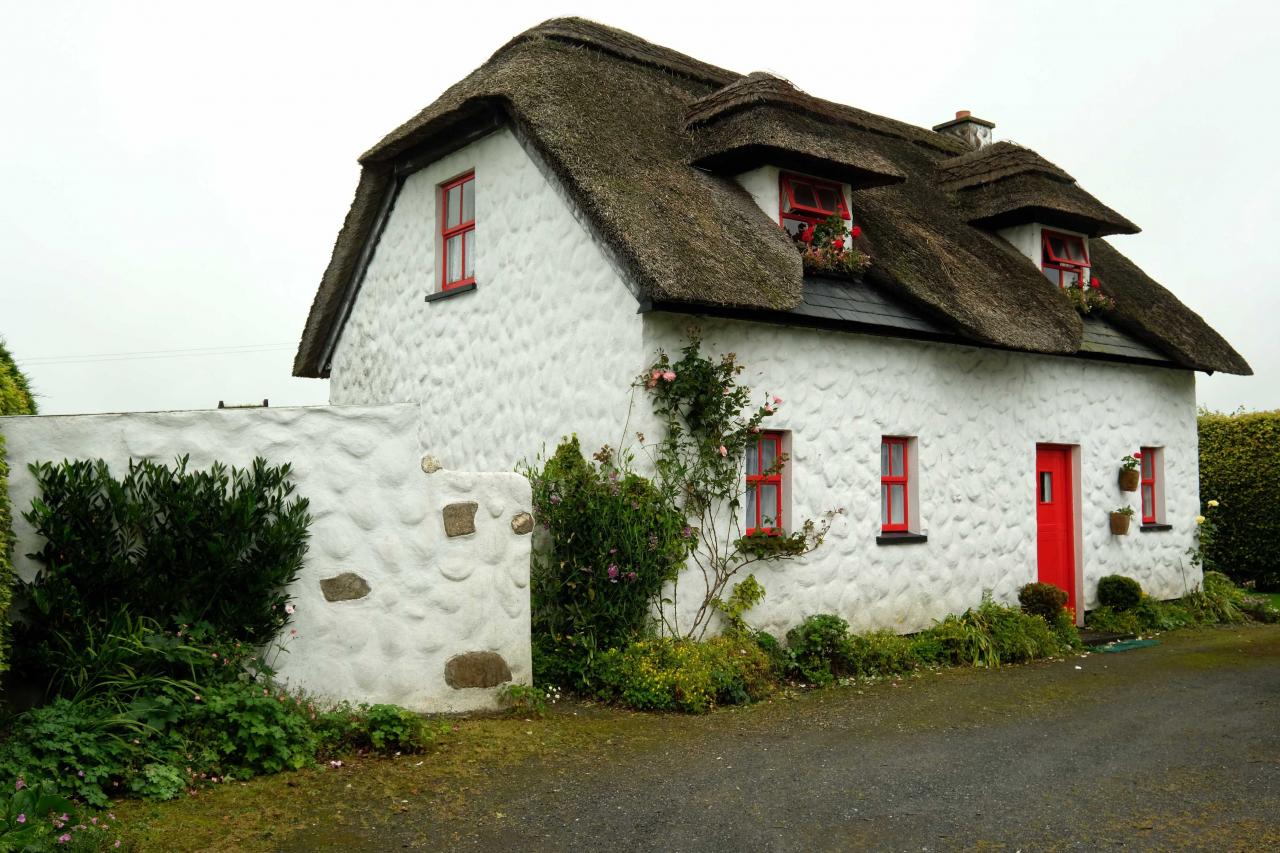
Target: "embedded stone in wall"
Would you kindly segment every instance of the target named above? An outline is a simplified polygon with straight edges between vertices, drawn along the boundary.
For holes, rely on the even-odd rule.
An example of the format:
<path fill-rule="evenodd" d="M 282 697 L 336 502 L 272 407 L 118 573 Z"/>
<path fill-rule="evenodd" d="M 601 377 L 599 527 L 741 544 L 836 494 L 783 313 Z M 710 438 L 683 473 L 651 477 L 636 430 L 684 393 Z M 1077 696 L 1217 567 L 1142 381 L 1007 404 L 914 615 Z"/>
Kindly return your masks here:
<path fill-rule="evenodd" d="M 441 470 L 442 466 L 438 459 L 431 455 L 425 455 L 421 461 L 421 468 L 424 473 L 431 474 Z"/>
<path fill-rule="evenodd" d="M 455 656 L 449 659 L 445 666 L 445 679 L 447 684 L 455 689 L 494 687 L 512 680 L 512 673 L 506 661 L 498 653 L 476 651 Z"/>
<path fill-rule="evenodd" d="M 334 577 L 325 578 L 320 581 L 321 590 L 326 600 L 331 602 L 355 600 L 365 597 L 370 593 L 371 588 L 365 579 L 359 575 L 351 572 L 345 572 Z"/>
<path fill-rule="evenodd" d="M 448 504 L 442 510 L 445 532 L 448 537 L 457 537 L 475 533 L 475 516 L 479 505 L 473 501 Z"/>
<path fill-rule="evenodd" d="M 534 525 L 534 520 L 531 514 L 527 512 L 520 512 L 513 516 L 510 523 L 513 533 L 520 535 L 526 535 L 532 532 Z"/>

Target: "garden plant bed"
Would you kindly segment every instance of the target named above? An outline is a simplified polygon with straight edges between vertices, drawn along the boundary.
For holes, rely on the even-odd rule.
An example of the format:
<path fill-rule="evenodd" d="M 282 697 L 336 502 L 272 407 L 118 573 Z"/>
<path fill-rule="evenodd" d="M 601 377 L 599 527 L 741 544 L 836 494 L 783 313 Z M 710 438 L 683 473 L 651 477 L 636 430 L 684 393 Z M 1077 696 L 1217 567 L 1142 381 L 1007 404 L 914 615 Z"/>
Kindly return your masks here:
<path fill-rule="evenodd" d="M 1052 850 L 1129 839 L 1140 846 L 1256 850 L 1280 843 L 1272 817 L 1280 803 L 1279 736 L 1270 724 L 1280 690 L 1280 627 L 1247 625 L 1166 633 L 1160 646 L 1115 656 L 1078 655 L 1062 660 L 989 670 L 963 668 L 931 671 L 872 684 L 777 696 L 765 703 L 698 716 L 642 714 L 573 703 L 556 705 L 546 719 L 464 719 L 427 755 L 352 759 L 340 768 L 310 770 L 218 786 L 174 803 L 126 802 L 116 808 L 128 840 L 139 850 L 372 850 L 417 847 L 432 849 L 585 849 L 605 842 L 624 849 L 915 847 L 1028 846 Z M 1018 809 L 982 807 L 991 801 L 1018 802 Z"/>

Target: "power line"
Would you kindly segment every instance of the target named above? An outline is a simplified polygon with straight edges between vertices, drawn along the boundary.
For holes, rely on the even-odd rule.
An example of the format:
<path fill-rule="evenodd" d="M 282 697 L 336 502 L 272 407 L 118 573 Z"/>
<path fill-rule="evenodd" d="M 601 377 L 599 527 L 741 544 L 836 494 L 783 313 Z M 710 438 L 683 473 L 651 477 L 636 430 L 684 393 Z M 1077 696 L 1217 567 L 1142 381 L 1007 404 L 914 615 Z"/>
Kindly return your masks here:
<path fill-rule="evenodd" d="M 201 347 L 177 349 L 52 356 L 24 358 L 16 360 L 23 366 L 39 366 L 63 364 L 77 364 L 102 362 L 214 356 L 245 354 L 255 354 L 294 349 L 294 343 L 276 343 L 213 347 Z"/>

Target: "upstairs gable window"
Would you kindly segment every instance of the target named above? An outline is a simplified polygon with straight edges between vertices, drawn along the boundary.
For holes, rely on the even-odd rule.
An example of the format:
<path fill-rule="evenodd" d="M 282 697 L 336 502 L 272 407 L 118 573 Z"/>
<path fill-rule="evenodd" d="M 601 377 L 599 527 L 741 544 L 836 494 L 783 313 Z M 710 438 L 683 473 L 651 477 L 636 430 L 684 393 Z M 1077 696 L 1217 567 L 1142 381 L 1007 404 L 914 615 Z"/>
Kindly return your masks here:
<path fill-rule="evenodd" d="M 790 235 L 795 236 L 804 226 L 819 223 L 833 216 L 839 216 L 847 221 L 851 218 L 841 185 L 809 177 L 783 173 L 781 177 L 780 210 L 780 222 Z"/>
<path fill-rule="evenodd" d="M 475 283 L 475 175 L 472 171 L 440 186 L 440 209 L 442 260 L 442 272 L 441 291 Z"/>
<path fill-rule="evenodd" d="M 1042 233 L 1042 269 L 1047 279 L 1060 287 L 1085 287 L 1087 282 L 1086 273 L 1090 264 L 1083 237 L 1045 230 Z"/>

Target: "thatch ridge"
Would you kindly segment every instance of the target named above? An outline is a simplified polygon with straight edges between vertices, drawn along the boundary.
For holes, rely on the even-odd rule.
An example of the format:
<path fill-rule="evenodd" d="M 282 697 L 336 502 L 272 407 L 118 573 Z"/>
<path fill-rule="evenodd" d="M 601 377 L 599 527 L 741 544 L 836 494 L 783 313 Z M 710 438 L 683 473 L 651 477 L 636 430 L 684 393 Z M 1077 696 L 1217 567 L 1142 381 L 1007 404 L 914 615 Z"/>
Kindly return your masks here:
<path fill-rule="evenodd" d="M 803 277 L 798 255 L 772 217 L 760 209 L 733 179 L 690 166 L 713 146 L 771 146 L 848 168 L 852 177 L 907 175 L 906 182 L 858 190 L 853 213 L 864 229 L 863 246 L 874 258 L 867 280 L 942 320 L 974 343 L 1045 353 L 1077 353 L 1083 330 L 1079 315 L 1046 284 L 1034 265 L 973 222 L 991 214 L 988 192 L 1010 194 L 1001 204 L 1044 202 L 1050 184 L 1054 203 L 1100 234 L 1135 228 L 1033 152 L 1005 146 L 983 160 L 953 138 L 808 96 L 775 76 L 743 78 L 616 30 L 579 19 L 556 19 L 517 36 L 485 63 L 363 155 L 360 184 L 313 305 L 293 369 L 298 376 L 324 376 L 326 349 L 356 286 L 361 248 L 375 236 L 379 210 L 396 182 L 394 169 L 408 158 L 424 157 L 496 114 L 512 125 L 564 188 L 642 298 L 655 303 L 750 310 L 788 311 L 800 303 Z M 1242 372 L 1249 368 L 1203 321 L 1162 288 L 1107 257 L 1119 274 L 1117 300 L 1152 299 L 1159 305 L 1132 302 L 1120 312 L 1139 334 L 1187 367 Z M 991 180 L 954 190 L 939 182 L 945 173 L 962 182 L 987 174 Z M 1148 314 L 1173 324 L 1166 336 L 1159 323 L 1140 320 Z"/>
<path fill-rule="evenodd" d="M 1068 173 L 1030 149 L 1007 141 L 1000 141 L 943 162 L 937 168 L 937 180 L 943 188 L 952 191 L 985 184 L 1016 175 L 1032 173 L 1042 174 L 1067 183 L 1074 183 L 1075 179 Z"/>

